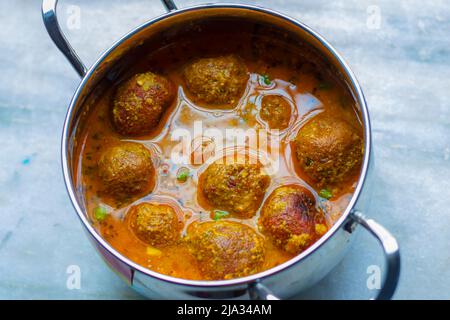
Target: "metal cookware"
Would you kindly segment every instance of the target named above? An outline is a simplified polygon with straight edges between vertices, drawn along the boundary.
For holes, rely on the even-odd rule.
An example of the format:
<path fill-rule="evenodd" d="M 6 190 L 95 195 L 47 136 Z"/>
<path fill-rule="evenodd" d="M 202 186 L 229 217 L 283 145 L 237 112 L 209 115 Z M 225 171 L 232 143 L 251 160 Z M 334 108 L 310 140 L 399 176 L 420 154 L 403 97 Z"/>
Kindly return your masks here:
<path fill-rule="evenodd" d="M 73 66 L 82 79 L 74 95 L 67 111 L 62 138 L 62 166 L 67 190 L 74 207 L 90 238 L 105 261 L 137 291 L 150 298 L 231 298 L 276 299 L 290 297 L 313 284 L 322 278 L 339 263 L 349 245 L 355 229 L 359 224 L 377 238 L 384 251 L 386 259 L 385 275 L 383 285 L 376 298 L 381 299 L 391 299 L 397 285 L 400 269 L 400 260 L 399 249 L 396 239 L 384 228 L 372 219 L 367 219 L 362 213 L 368 207 L 370 176 L 373 167 L 372 156 L 371 130 L 368 109 L 361 89 L 352 71 L 332 46 L 318 34 L 302 23 L 285 15 L 272 10 L 254 6 L 235 4 L 206 4 L 180 9 L 170 0 L 162 1 L 168 12 L 150 20 L 126 34 L 101 55 L 99 59 L 88 69 L 83 64 L 62 33 L 57 21 L 56 10 L 57 0 L 43 0 L 42 8 L 44 23 L 51 38 Z M 202 19 L 230 17 L 255 21 L 264 20 L 277 28 L 293 34 L 319 51 L 347 84 L 360 108 L 364 128 L 365 152 L 360 178 L 355 191 L 347 208 L 335 225 L 316 243 L 293 259 L 266 271 L 242 278 L 219 281 L 197 281 L 175 278 L 155 272 L 138 265 L 119 253 L 104 240 L 89 223 L 80 196 L 75 188 L 72 175 L 74 138 L 76 132 L 83 124 L 83 115 L 89 111 L 89 99 L 95 98 L 95 91 L 109 83 L 126 65 L 127 57 L 133 52 L 138 51 L 149 38 L 157 45 L 165 41 L 183 27 Z"/>

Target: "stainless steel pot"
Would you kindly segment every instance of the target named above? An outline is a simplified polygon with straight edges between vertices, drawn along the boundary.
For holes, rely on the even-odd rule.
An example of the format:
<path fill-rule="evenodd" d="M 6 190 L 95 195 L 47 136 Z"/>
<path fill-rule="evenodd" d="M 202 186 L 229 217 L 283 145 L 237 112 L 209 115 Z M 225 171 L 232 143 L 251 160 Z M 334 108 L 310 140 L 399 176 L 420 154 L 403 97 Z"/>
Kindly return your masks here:
<path fill-rule="evenodd" d="M 400 270 L 400 260 L 399 249 L 396 239 L 384 228 L 373 220 L 365 218 L 362 212 L 367 208 L 370 197 L 367 183 L 372 167 L 372 156 L 371 133 L 368 109 L 361 89 L 353 73 L 341 57 L 331 45 L 317 33 L 302 23 L 280 13 L 256 6 L 233 4 L 208 4 L 180 9 L 170 0 L 162 0 L 168 12 L 141 25 L 120 39 L 99 58 L 88 70 L 81 61 L 63 35 L 57 21 L 56 10 L 57 0 L 43 0 L 42 11 L 45 25 L 50 36 L 78 73 L 82 79 L 72 99 L 66 116 L 62 138 L 62 164 L 65 182 L 72 203 L 90 238 L 106 262 L 137 291 L 150 298 L 236 298 L 269 299 L 288 298 L 317 282 L 339 263 L 347 249 L 355 229 L 359 224 L 377 238 L 383 248 L 386 259 L 386 269 L 383 285 L 376 298 L 381 299 L 391 299 L 398 282 Z M 119 253 L 104 240 L 89 223 L 82 202 L 75 189 L 72 174 L 72 156 L 75 134 L 78 128 L 83 125 L 83 114 L 88 113 L 89 103 L 85 102 L 95 95 L 95 89 L 108 84 L 108 78 L 112 78 L 125 67 L 121 63 L 130 51 L 138 49 L 149 38 L 170 34 L 170 28 L 174 25 L 208 17 L 214 17 L 226 15 L 241 19 L 263 19 L 278 27 L 294 33 L 322 54 L 330 65 L 333 66 L 347 84 L 358 104 L 361 112 L 365 139 L 365 154 L 359 182 L 347 208 L 335 225 L 318 241 L 312 246 L 293 259 L 264 272 L 242 278 L 219 281 L 198 281 L 179 279 L 157 273 L 138 265 Z"/>

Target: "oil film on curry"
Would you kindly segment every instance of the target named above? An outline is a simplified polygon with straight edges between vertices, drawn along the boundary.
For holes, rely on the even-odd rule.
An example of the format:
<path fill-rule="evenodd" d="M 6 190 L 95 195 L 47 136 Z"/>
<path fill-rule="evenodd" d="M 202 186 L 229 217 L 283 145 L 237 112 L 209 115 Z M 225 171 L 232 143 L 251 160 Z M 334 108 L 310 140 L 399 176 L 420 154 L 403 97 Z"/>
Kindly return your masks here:
<path fill-rule="evenodd" d="M 193 45 L 181 42 L 162 48 L 138 62 L 112 87 L 105 90 L 88 116 L 87 125 L 78 133 L 74 176 L 92 224 L 107 242 L 126 257 L 151 270 L 178 278 L 198 280 L 215 280 L 239 278 L 272 268 L 296 256 L 325 234 L 346 208 L 357 182 L 364 151 L 362 127 L 354 99 L 340 79 L 308 54 L 274 44 L 270 38 L 255 38 L 243 32 L 228 39 L 225 49 L 222 40 L 206 35 Z"/>

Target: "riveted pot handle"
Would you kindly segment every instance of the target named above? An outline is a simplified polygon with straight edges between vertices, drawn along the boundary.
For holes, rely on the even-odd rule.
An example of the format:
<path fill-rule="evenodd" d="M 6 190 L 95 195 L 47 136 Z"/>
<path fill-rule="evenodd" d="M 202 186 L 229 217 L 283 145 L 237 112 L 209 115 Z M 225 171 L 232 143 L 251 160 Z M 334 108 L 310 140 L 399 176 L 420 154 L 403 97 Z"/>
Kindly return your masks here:
<path fill-rule="evenodd" d="M 87 69 L 66 38 L 61 29 L 58 23 L 56 8 L 57 8 L 58 0 L 43 0 L 42 5 L 42 15 L 44 23 L 48 33 L 55 44 L 58 48 L 65 56 L 80 76 L 80 77 L 84 77 L 87 71 Z M 167 11 L 172 11 L 178 9 L 173 1 L 174 0 L 161 0 Z"/>
<path fill-rule="evenodd" d="M 359 224 L 371 233 L 379 241 L 383 248 L 386 260 L 386 267 L 387 271 L 384 280 L 383 285 L 378 294 L 374 299 L 379 300 L 387 300 L 391 299 L 396 289 L 399 280 L 400 272 L 400 254 L 398 242 L 385 228 L 373 220 L 371 219 L 367 219 L 361 212 L 353 212 L 350 217 L 353 221 L 352 229 L 355 222 Z M 279 300 L 270 290 L 259 282 L 256 282 L 249 284 L 248 289 L 250 298 L 256 300 Z"/>
<path fill-rule="evenodd" d="M 58 0 L 43 0 L 42 5 L 42 13 L 44 24 L 46 28 L 48 33 L 55 44 L 61 52 L 62 52 L 72 65 L 78 74 L 82 77 L 86 74 L 87 70 L 85 66 L 67 40 L 59 26 L 57 18 L 56 9 Z"/>
<path fill-rule="evenodd" d="M 373 220 L 371 219 L 367 219 L 361 212 L 353 212 L 351 217 L 354 221 L 362 226 L 373 235 L 374 235 L 382 246 L 384 251 L 386 262 L 386 275 L 382 286 L 378 294 L 374 299 L 379 300 L 387 300 L 391 299 L 396 289 L 399 279 L 401 266 L 400 261 L 400 252 L 398 243 L 394 236 L 382 226 Z"/>
<path fill-rule="evenodd" d="M 257 281 L 257 282 L 250 283 L 248 286 L 248 290 L 250 298 L 250 299 L 255 300 L 281 300 L 273 294 L 268 288 Z"/>
<path fill-rule="evenodd" d="M 177 7 L 173 0 L 161 0 L 167 11 L 172 11 L 177 10 Z"/>

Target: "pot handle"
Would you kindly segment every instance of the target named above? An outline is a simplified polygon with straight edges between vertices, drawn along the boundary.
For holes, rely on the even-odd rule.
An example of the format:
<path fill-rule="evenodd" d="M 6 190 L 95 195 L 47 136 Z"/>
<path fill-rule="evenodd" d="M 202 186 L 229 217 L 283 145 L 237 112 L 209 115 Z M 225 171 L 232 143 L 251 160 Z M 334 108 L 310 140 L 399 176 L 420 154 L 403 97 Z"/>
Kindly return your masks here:
<path fill-rule="evenodd" d="M 65 56 L 74 68 L 77 73 L 83 78 L 87 71 L 87 69 L 66 38 L 63 33 L 58 23 L 57 15 L 56 11 L 58 0 L 42 0 L 42 15 L 45 27 L 49 35 L 55 44 L 58 48 Z M 172 11 L 177 9 L 177 7 L 173 1 L 174 0 L 161 0 L 163 4 L 167 11 Z"/>
<path fill-rule="evenodd" d="M 400 275 L 401 266 L 400 251 L 398 243 L 395 237 L 386 229 L 381 225 L 372 219 L 366 218 L 361 212 L 355 211 L 350 216 L 353 221 L 362 226 L 374 236 L 382 246 L 386 261 L 386 271 L 382 287 L 375 298 L 371 300 L 390 300 L 394 294 L 397 287 Z M 354 226 L 350 226 L 351 232 L 354 228 Z"/>
<path fill-rule="evenodd" d="M 177 7 L 173 0 L 161 0 L 163 4 L 168 12 L 172 11 L 177 10 Z"/>
<path fill-rule="evenodd" d="M 248 289 L 249 295 L 251 300 L 280 300 L 280 298 L 279 298 L 272 293 L 269 289 L 258 281 L 251 283 L 248 285 Z"/>
<path fill-rule="evenodd" d="M 374 236 L 375 236 L 383 248 L 386 260 L 386 267 L 387 271 L 383 283 L 382 287 L 375 298 L 371 300 L 387 300 L 391 299 L 396 289 L 399 280 L 400 272 L 400 254 L 398 242 L 385 228 L 373 220 L 371 219 L 367 219 L 361 212 L 354 212 L 349 216 L 352 220 L 348 225 L 350 229 L 349 232 L 353 231 L 357 224 L 361 225 Z M 249 284 L 248 288 L 250 299 L 255 300 L 280 300 L 269 289 L 258 281 L 253 283 Z"/>
<path fill-rule="evenodd" d="M 77 73 L 82 77 L 87 73 L 87 69 L 72 47 L 67 40 L 59 26 L 56 11 L 58 0 L 43 0 L 42 5 L 42 15 L 45 26 L 49 35 L 55 44 L 58 48 L 65 56 L 69 61 L 74 68 Z"/>

